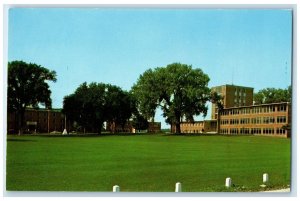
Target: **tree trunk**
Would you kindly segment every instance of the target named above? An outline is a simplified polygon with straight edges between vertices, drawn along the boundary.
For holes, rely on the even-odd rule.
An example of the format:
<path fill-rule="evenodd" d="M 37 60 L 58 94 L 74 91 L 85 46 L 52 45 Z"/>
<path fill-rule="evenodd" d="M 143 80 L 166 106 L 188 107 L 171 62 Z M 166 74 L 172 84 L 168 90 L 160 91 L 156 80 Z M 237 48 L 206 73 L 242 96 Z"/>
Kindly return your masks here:
<path fill-rule="evenodd" d="M 181 130 L 180 125 L 181 121 L 180 123 L 181 117 L 180 113 L 181 114 L 178 110 L 176 113 L 175 111 L 175 120 L 176 118 L 175 125 L 175 133 L 177 134 L 181 134 Z"/>
<path fill-rule="evenodd" d="M 175 133 L 177 134 L 181 134 L 180 122 L 178 122 L 180 123 L 176 122 L 175 127 Z"/>
<path fill-rule="evenodd" d="M 97 133 L 100 135 L 102 132 L 102 127 L 104 122 L 99 123 L 101 124 L 97 124 L 101 126 L 99 127 L 98 125 L 97 128 Z"/>

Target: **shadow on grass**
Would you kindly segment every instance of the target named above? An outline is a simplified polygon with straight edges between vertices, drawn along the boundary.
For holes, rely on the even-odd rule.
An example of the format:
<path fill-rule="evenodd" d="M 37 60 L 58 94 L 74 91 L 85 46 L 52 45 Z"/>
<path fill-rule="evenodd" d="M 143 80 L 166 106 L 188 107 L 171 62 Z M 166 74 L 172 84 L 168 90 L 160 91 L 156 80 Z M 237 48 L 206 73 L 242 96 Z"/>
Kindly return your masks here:
<path fill-rule="evenodd" d="M 161 134 L 164 136 L 174 136 L 189 137 L 194 137 L 199 136 L 197 137 L 202 136 L 225 136 L 221 134 L 216 134 L 200 133 L 187 133 L 175 134 L 171 133 L 167 133 L 165 134 Z"/>
<path fill-rule="evenodd" d="M 7 141 L 18 142 L 37 142 L 35 140 L 21 139 L 7 139 Z"/>
<path fill-rule="evenodd" d="M 81 133 L 77 133 L 79 134 L 69 134 L 65 135 L 59 134 L 38 134 L 28 135 L 30 136 L 47 137 L 55 138 L 59 138 L 78 137 L 96 137 L 94 138 L 103 137 L 121 136 L 151 136 L 164 135 L 164 133 L 104 133 L 100 134 L 94 133 L 85 133 L 87 134 Z"/>

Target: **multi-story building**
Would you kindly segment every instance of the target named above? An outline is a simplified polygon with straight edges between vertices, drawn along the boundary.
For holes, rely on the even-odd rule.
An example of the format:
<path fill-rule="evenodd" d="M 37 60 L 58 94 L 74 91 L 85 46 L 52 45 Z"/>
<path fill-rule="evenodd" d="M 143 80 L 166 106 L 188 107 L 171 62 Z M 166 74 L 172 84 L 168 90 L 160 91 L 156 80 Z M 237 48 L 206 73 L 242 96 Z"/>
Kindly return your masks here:
<path fill-rule="evenodd" d="M 220 112 L 220 128 L 219 133 L 224 134 L 247 134 L 262 135 L 271 136 L 290 137 L 290 131 L 288 128 L 291 122 L 291 107 L 290 103 L 284 102 L 282 103 L 277 103 L 246 106 L 226 108 Z"/>
<path fill-rule="evenodd" d="M 253 88 L 249 87 L 240 86 L 232 85 L 221 85 L 223 86 L 212 87 L 211 90 L 218 93 L 218 94 L 222 96 L 223 100 L 223 107 L 226 108 L 244 106 L 249 106 L 253 104 Z M 218 108 L 217 108 L 216 104 L 212 104 L 212 108 L 211 119 L 217 119 Z"/>
<path fill-rule="evenodd" d="M 218 115 L 218 109 L 215 104 L 212 104 L 212 115 L 211 113 L 212 120 L 192 123 L 188 122 L 181 122 L 181 133 L 191 133 L 214 132 L 222 134 L 230 134 L 234 135 L 239 134 L 247 134 L 271 136 L 290 137 L 291 117 L 291 104 L 287 102 L 266 104 L 257 105 L 253 105 L 253 88 L 233 85 L 224 85 L 215 87 L 211 89 L 223 97 L 223 109 Z M 170 130 L 174 131 L 173 125 Z M 209 130 L 206 125 L 210 125 Z"/>

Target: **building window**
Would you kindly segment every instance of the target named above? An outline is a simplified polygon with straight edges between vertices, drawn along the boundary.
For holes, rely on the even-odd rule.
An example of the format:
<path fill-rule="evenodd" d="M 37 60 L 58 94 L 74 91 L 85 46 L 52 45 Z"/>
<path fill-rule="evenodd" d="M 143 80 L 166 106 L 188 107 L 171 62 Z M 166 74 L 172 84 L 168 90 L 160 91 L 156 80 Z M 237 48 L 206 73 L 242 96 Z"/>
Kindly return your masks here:
<path fill-rule="evenodd" d="M 276 134 L 282 135 L 286 134 L 286 130 L 278 128 L 276 130 Z"/>
<path fill-rule="evenodd" d="M 263 128 L 263 134 L 274 134 L 274 128 Z"/>
<path fill-rule="evenodd" d="M 279 105 L 278 107 L 278 111 L 281 112 L 285 112 L 286 110 L 286 105 Z"/>
<path fill-rule="evenodd" d="M 248 128 L 241 128 L 240 131 L 241 134 L 250 134 L 250 129 Z"/>
<path fill-rule="evenodd" d="M 261 129 L 259 128 L 252 128 L 251 130 L 251 134 L 261 134 Z"/>
<path fill-rule="evenodd" d="M 284 116 L 278 116 L 277 119 L 277 123 L 286 123 L 286 117 Z"/>

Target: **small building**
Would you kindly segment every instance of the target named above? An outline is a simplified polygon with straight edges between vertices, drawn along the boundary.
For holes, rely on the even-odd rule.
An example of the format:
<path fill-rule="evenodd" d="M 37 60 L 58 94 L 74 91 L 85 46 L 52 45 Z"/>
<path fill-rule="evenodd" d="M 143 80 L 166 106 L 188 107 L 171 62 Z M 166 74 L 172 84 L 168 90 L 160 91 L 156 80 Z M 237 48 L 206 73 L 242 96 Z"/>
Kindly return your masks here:
<path fill-rule="evenodd" d="M 181 121 L 180 126 L 181 133 L 215 133 L 217 129 L 217 121 L 215 120 L 206 120 L 202 121 L 186 122 L 182 122 Z M 171 127 L 171 132 L 174 133 L 175 133 L 175 127 L 174 123 Z"/>

